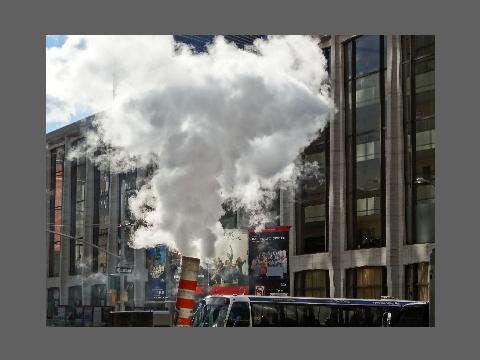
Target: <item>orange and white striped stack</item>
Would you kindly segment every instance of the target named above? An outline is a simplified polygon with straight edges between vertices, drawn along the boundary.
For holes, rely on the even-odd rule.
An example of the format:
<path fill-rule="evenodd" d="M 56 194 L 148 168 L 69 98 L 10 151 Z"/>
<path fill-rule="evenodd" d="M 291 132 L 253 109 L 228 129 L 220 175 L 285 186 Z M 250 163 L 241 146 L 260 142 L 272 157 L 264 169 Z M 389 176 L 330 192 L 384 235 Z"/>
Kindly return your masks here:
<path fill-rule="evenodd" d="M 188 327 L 191 326 L 192 317 L 193 313 L 193 309 L 195 302 L 196 287 L 198 274 L 199 271 L 200 259 L 191 257 L 182 256 L 182 266 L 178 289 L 176 304 L 177 317 L 176 318 L 176 326 Z"/>

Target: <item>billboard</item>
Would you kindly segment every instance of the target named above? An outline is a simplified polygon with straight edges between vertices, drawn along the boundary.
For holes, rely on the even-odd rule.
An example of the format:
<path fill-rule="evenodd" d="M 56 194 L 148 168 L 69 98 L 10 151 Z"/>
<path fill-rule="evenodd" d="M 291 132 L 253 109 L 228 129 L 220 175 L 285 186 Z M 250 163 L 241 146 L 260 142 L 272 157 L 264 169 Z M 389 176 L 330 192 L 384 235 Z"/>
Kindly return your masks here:
<path fill-rule="evenodd" d="M 224 237 L 215 243 L 215 256 L 204 263 L 200 265 L 199 278 L 197 284 L 197 294 L 205 296 L 207 293 L 213 295 L 219 295 L 248 294 L 249 289 L 248 266 L 248 234 L 246 231 L 237 229 L 229 229 L 224 231 Z"/>
<path fill-rule="evenodd" d="M 288 250 L 289 246 L 289 226 L 281 226 L 277 227 L 268 228 L 257 231 L 253 228 L 249 229 L 248 267 L 249 269 L 249 290 L 251 295 L 272 295 L 278 293 L 289 294 L 289 275 L 288 258 L 289 254 Z"/>
<path fill-rule="evenodd" d="M 166 269 L 168 249 L 165 245 L 160 245 L 146 250 L 146 265 L 148 274 L 147 293 L 146 292 L 147 297 L 146 301 L 164 300 L 166 296 Z"/>

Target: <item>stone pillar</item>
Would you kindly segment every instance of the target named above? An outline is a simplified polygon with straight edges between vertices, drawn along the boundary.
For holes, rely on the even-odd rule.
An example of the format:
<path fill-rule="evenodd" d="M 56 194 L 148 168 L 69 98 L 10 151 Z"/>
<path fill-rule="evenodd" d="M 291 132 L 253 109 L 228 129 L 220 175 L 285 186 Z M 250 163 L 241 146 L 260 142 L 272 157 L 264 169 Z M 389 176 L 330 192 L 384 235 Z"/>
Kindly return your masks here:
<path fill-rule="evenodd" d="M 343 280 L 342 255 L 345 249 L 346 237 L 345 191 L 346 186 L 345 161 L 344 97 L 343 94 L 343 63 L 342 58 L 343 54 L 341 41 L 338 36 L 332 37 L 331 56 L 331 93 L 336 107 L 330 111 L 330 165 L 329 188 L 329 250 L 332 260 L 332 267 L 330 270 L 330 296 L 335 297 L 339 297 L 343 296 Z"/>
<path fill-rule="evenodd" d="M 132 280 L 130 280 L 134 282 L 134 300 L 135 306 L 143 307 L 145 302 L 145 283 L 147 280 L 147 270 L 145 266 L 146 260 L 146 249 L 135 249 L 135 262 Z"/>
<path fill-rule="evenodd" d="M 404 164 L 404 148 L 402 102 L 402 86 L 400 73 L 401 65 L 401 49 L 400 36 L 388 36 L 387 61 L 387 68 L 385 76 L 385 177 L 386 215 L 386 255 L 388 296 L 403 298 L 403 269 L 401 253 L 405 235 L 405 211 Z"/>
<path fill-rule="evenodd" d="M 46 150 L 46 187 L 45 191 L 46 197 L 46 217 L 45 219 L 46 229 L 50 230 L 51 228 L 50 223 L 52 219 L 50 217 L 51 195 L 51 181 L 52 183 L 51 174 L 52 169 L 51 162 L 51 152 L 49 146 Z M 45 231 L 46 247 L 46 260 L 47 258 L 46 267 L 46 276 L 48 280 L 49 274 L 49 268 L 50 256 L 49 251 L 50 239 L 52 234 L 46 231 Z"/>

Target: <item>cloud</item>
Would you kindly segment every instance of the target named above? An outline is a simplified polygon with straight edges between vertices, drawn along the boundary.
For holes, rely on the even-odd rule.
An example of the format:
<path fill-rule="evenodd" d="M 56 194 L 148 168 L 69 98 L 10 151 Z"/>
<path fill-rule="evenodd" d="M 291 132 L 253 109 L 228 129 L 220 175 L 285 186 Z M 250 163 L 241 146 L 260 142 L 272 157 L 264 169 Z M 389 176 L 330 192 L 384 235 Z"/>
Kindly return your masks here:
<path fill-rule="evenodd" d="M 291 181 L 300 170 L 294 164 L 299 153 L 316 135 L 325 123 L 331 101 L 320 90 L 326 77 L 325 60 L 315 40 L 307 36 L 274 36 L 266 40 L 256 39 L 254 51 L 245 51 L 217 36 L 206 53 L 194 53 L 187 45 L 175 43 L 172 36 L 71 36 L 61 48 L 47 49 L 47 99 L 52 100 L 47 107 L 47 122 L 69 117 L 78 109 L 88 107 L 95 111 L 105 111 L 97 121 L 99 133 L 90 137 L 89 142 L 93 147 L 103 142 L 117 149 L 105 158 L 117 171 L 123 171 L 133 156 L 140 167 L 154 161 L 158 168 L 153 177 L 138 193 L 132 204 L 132 211 L 150 225 L 138 230 L 134 236 L 135 247 L 144 247 L 163 242 L 178 248 L 189 256 L 199 247 L 191 245 L 199 241 L 205 249 L 213 249 L 212 242 L 222 236 L 218 226 L 218 219 L 223 214 L 222 203 L 227 199 L 234 197 L 237 205 L 252 211 L 254 220 L 261 222 L 264 201 L 280 181 Z M 143 204 L 149 199 L 152 211 L 145 212 Z M 115 101 L 112 95 L 112 84 L 115 83 Z"/>

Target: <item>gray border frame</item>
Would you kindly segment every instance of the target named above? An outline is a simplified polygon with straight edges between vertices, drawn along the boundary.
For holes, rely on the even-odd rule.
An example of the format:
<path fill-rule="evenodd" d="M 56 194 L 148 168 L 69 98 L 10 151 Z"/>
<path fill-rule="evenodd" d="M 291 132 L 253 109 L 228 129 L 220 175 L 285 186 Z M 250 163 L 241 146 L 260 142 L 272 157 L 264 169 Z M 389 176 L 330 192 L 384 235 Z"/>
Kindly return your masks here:
<path fill-rule="evenodd" d="M 428 358 L 441 354 L 448 356 L 467 353 L 473 340 L 476 308 L 464 306 L 457 299 L 476 299 L 477 283 L 473 277 L 478 272 L 474 256 L 479 253 L 478 235 L 474 232 L 478 212 L 472 200 L 478 200 L 478 193 L 474 190 L 478 180 L 478 162 L 474 149 L 479 125 L 473 114 L 473 105 L 478 104 L 472 74 L 476 74 L 478 50 L 473 34 L 478 10 L 469 2 L 456 1 L 451 5 L 404 0 L 394 5 L 381 1 L 336 2 L 328 5 L 317 1 L 242 1 L 231 5 L 225 0 L 160 2 L 150 1 L 80 1 L 73 3 L 57 0 L 27 4 L 19 1 L 1 5 L 2 63 L 2 152 L 7 163 L 2 165 L 2 187 L 5 197 L 3 222 L 2 276 L 7 280 L 2 292 L 2 323 L 5 333 L 2 350 L 18 358 L 47 356 L 51 358 L 131 358 L 171 355 L 185 358 L 189 356 L 267 359 L 331 356 L 348 357 Z M 392 329 L 387 331 L 371 329 L 233 329 L 228 331 L 215 329 L 102 329 L 46 328 L 45 323 L 45 263 L 44 259 L 45 179 L 45 125 L 44 121 L 45 101 L 45 34 L 84 33 L 129 34 L 213 33 L 238 33 L 306 34 L 313 33 L 436 33 L 437 103 L 437 155 L 436 246 L 438 250 L 436 256 L 436 329 Z"/>

